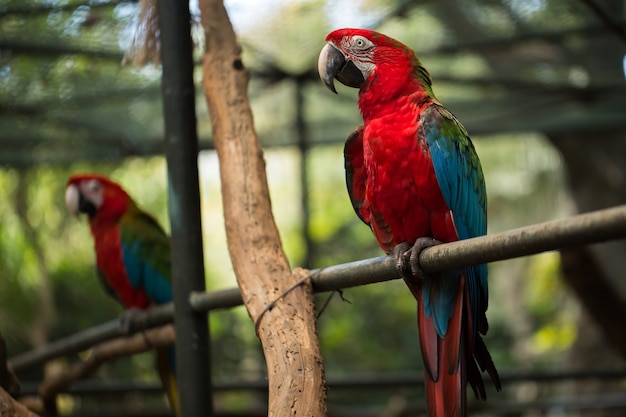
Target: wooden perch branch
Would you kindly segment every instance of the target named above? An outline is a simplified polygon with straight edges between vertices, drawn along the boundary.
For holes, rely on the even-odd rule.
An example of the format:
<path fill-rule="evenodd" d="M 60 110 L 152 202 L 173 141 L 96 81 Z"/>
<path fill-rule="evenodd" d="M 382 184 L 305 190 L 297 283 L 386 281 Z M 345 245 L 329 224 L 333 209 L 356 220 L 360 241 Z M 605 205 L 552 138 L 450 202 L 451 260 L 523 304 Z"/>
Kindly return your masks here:
<path fill-rule="evenodd" d="M 17 401 L 7 393 L 4 389 L 0 388 L 0 408 L 2 417 L 36 417 L 37 415 L 32 412 L 24 405 Z"/>
<path fill-rule="evenodd" d="M 315 325 L 314 300 L 308 273 L 302 269 L 291 273 L 272 214 L 263 156 L 253 124 L 253 119 L 247 95 L 248 73 L 244 67 L 234 32 L 221 0 L 200 0 L 202 24 L 205 30 L 206 52 L 203 58 L 203 71 L 204 89 L 213 128 L 214 143 L 219 157 L 226 230 L 230 255 L 245 305 L 252 319 L 257 325 L 257 333 L 263 345 L 269 376 L 269 416 L 295 415 L 320 417 L 326 415 L 326 393 L 324 372 Z M 302 284 L 288 290 L 301 280 Z"/>
<path fill-rule="evenodd" d="M 5 340 L 0 332 L 0 415 L 3 417 L 36 417 L 36 415 L 14 399 L 14 396 L 18 395 L 20 391 L 19 383 L 7 361 L 7 350 Z"/>
<path fill-rule="evenodd" d="M 27 400 L 30 408 L 42 413 L 50 413 L 55 414 L 56 395 L 72 386 L 70 385 L 76 381 L 88 377 L 98 370 L 103 364 L 117 358 L 136 354 L 158 348 L 170 346 L 174 343 L 175 337 L 173 325 L 172 324 L 138 333 L 132 336 L 114 339 L 95 346 L 86 360 L 75 364 L 66 372 L 52 376 L 43 381 L 38 390 L 40 401 L 39 405 L 32 399 Z"/>
<path fill-rule="evenodd" d="M 11 367 L 8 362 L 8 354 L 7 350 L 6 343 L 1 332 L 0 335 L 0 388 L 4 389 L 9 395 L 14 397 L 20 394 L 20 386 L 18 381 Z"/>

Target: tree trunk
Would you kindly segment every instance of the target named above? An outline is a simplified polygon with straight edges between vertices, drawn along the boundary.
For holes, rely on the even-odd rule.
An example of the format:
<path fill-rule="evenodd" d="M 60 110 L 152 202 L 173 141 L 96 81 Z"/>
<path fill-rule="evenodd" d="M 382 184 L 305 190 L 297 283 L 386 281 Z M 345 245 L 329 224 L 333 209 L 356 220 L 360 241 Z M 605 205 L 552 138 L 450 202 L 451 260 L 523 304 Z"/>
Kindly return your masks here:
<path fill-rule="evenodd" d="M 231 259 L 248 313 L 257 326 L 257 333 L 263 345 L 268 370 L 269 386 L 269 416 L 292 415 L 318 417 L 326 415 L 326 393 L 324 372 L 315 325 L 314 299 L 307 271 L 299 269 L 292 273 L 282 247 L 279 234 L 272 214 L 263 156 L 253 125 L 253 119 L 247 95 L 248 74 L 243 65 L 235 35 L 221 0 L 200 0 L 201 17 L 206 39 L 206 52 L 203 58 L 203 73 L 204 89 L 213 128 L 214 143 L 219 157 L 226 231 Z"/>

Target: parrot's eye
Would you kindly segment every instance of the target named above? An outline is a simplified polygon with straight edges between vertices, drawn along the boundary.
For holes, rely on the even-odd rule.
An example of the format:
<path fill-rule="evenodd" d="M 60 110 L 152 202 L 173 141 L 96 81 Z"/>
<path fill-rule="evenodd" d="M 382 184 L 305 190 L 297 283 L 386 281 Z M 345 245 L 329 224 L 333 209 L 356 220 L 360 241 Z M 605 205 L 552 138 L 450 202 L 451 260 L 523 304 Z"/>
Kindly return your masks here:
<path fill-rule="evenodd" d="M 370 43 L 367 39 L 361 36 L 356 36 L 354 39 L 354 44 L 357 48 L 362 49 L 369 47 Z"/>
<path fill-rule="evenodd" d="M 87 189 L 92 192 L 98 191 L 101 187 L 101 185 L 99 181 L 95 180 L 90 180 L 87 184 Z"/>

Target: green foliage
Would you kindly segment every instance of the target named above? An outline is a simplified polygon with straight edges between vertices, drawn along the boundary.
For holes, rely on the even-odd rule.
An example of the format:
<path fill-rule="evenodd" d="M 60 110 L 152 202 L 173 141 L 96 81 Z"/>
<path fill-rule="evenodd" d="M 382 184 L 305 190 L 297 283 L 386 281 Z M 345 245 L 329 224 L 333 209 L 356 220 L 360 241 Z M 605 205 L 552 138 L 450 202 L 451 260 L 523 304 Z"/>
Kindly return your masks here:
<path fill-rule="evenodd" d="M 162 126 L 158 67 L 121 67 L 118 60 L 79 54 L 43 56 L 0 53 L 0 96 L 9 116 L 0 119 L 4 152 L 16 166 L 32 167 L 24 170 L 0 169 L 0 326 L 12 355 L 32 348 L 38 342 L 55 340 L 120 316 L 121 307 L 101 290 L 94 274 L 93 242 L 84 219 L 76 220 L 67 215 L 63 200 L 66 178 L 72 173 L 91 170 L 113 177 L 168 231 L 166 163 L 163 157 L 127 159 L 114 165 L 88 161 L 122 160 L 128 149 L 153 154 L 161 149 Z M 302 159 L 296 147 L 267 150 L 265 155 L 274 213 L 288 258 L 295 267 L 305 258 L 303 230 L 307 228 L 313 243 L 313 268 L 383 255 L 368 228 L 356 217 L 346 193 L 341 142 L 361 120 L 355 102 L 357 91 L 339 86 L 338 97 L 316 84 L 306 84 L 303 90 L 308 136 L 313 143 L 338 143 L 330 146 L 312 146 L 304 160 L 308 173 L 310 223 L 302 225 L 300 170 Z M 560 281 L 558 255 L 552 254 L 490 265 L 490 330 L 486 341 L 498 368 L 504 371 L 558 365 L 576 338 L 577 306 Z M 318 327 L 327 374 L 331 377 L 373 372 L 422 372 L 413 300 L 403 282 L 397 281 L 344 290 L 345 302 L 335 295 L 319 319 Z M 493 232 L 566 216 L 573 210 L 566 194 L 560 156 L 540 134 L 522 133 L 478 138 L 471 133 L 481 160 L 488 189 L 489 231 Z M 510 95 L 509 86 L 457 82 L 461 80 L 498 77 L 488 61 L 473 51 L 435 55 L 431 51 L 460 40 L 435 12 L 434 2 L 427 2 L 385 22 L 378 28 L 414 47 L 433 77 L 435 93 L 442 102 L 472 105 Z M 304 73 L 313 69 L 325 35 L 343 16 L 347 3 L 315 0 L 287 3 L 281 10 L 262 9 L 263 17 L 239 31 L 247 67 L 261 72 L 271 64 L 291 73 Z M 120 52 L 131 36 L 128 27 L 136 5 L 124 2 L 114 7 L 95 7 L 65 12 L 54 11 L 31 18 L 2 16 L 0 33 L 13 41 L 37 40 L 50 45 Z M 252 322 L 243 308 L 210 313 L 213 376 L 218 380 L 265 378 L 265 367 Z M 531 2 L 512 0 L 503 2 L 467 2 L 462 10 L 489 35 L 510 37 L 521 20 L 551 31 L 556 21 L 563 28 L 574 28 L 586 22 L 570 11 L 583 6 L 555 0 Z M 199 156 L 207 288 L 228 288 L 236 284 L 226 248 L 217 156 L 206 151 Z M 296 135 L 296 82 L 252 78 L 250 91 L 257 129 L 264 144 L 292 144 Z M 535 61 L 499 78 L 540 81 L 546 84 L 586 78 L 582 68 Z M 100 369 L 96 377 L 108 381 L 130 378 L 140 381 L 157 381 L 151 354 L 119 360 Z M 355 21 L 373 22 L 406 1 L 361 0 L 348 5 Z M 218 398 L 227 410 L 243 409 L 259 396 L 231 394 Z M 384 403 L 389 397 L 351 393 L 342 398 L 331 392 L 337 402 Z M 41 302 L 46 278 L 51 282 L 52 315 L 42 318 Z M 207 137 L 210 127 L 203 98 L 198 99 L 199 131 Z M 587 40 L 573 34 L 565 40 L 575 52 L 584 50 Z M 11 0 L 9 7 L 66 3 Z M 25 193 L 26 209 L 21 217 L 16 203 L 20 192 Z M 558 53 L 545 45 L 536 50 L 550 57 Z M 129 394 L 126 398 L 138 405 L 144 399 Z M 62 359 L 60 366 L 65 368 L 77 358 Z M 37 165 L 38 161 L 57 161 L 57 166 Z M 316 297 L 321 307 L 329 294 Z M 79 405 L 68 400 L 63 410 Z M 39 370 L 26 376 L 39 380 Z M 18 151 L 26 144 L 28 157 Z M 36 232 L 30 236 L 24 221 Z M 75 162 L 73 156 L 80 155 L 84 162 Z M 493 127 L 478 123 L 487 132 Z"/>
<path fill-rule="evenodd" d="M 407 292 L 403 282 L 398 281 L 345 290 L 342 295 L 346 302 L 335 294 L 330 305 L 323 313 L 319 321 L 320 342 L 325 356 L 325 362 L 330 375 L 348 375 L 361 372 L 394 371 L 414 369 L 421 369 L 416 321 L 416 307 L 411 295 Z M 317 296 L 320 301 L 324 300 L 328 295 Z"/>
<path fill-rule="evenodd" d="M 167 230 L 166 168 L 163 158 L 127 160 L 124 164 L 92 166 L 81 164 L 66 168 L 43 167 L 23 173 L 13 170 L 0 171 L 0 188 L 7 197 L 0 202 L 0 265 L 4 271 L 0 294 L 0 322 L 13 354 L 28 348 L 33 333 L 28 330 L 36 320 L 38 293 L 42 282 L 37 257 L 25 236 L 14 204 L 21 174 L 27 177 L 27 219 L 37 232 L 38 240 L 45 251 L 46 266 L 53 284 L 54 316 L 46 337 L 53 340 L 117 317 L 122 309 L 100 289 L 94 274 L 92 240 L 85 222 L 70 218 L 65 211 L 63 199 L 66 178 L 72 173 L 83 171 L 101 172 L 120 182 L 144 209 L 154 214 Z M 554 361 L 575 339 L 574 325 L 577 311 L 558 280 L 558 257 L 545 255 L 526 262 L 499 263 L 491 266 L 491 301 L 488 315 L 492 326 L 487 342 L 500 369 L 516 368 L 531 356 L 536 364 Z M 336 294 L 319 319 L 319 332 L 327 373 L 336 376 L 358 373 L 420 371 L 421 365 L 415 317 L 415 303 L 402 282 L 398 281 L 345 290 L 343 295 L 349 302 L 342 302 Z M 539 136 L 519 136 L 497 139 L 474 139 L 484 167 L 489 197 L 491 228 L 501 229 L 519 226 L 566 212 L 563 195 L 553 191 L 562 186 L 559 157 L 553 156 Z M 314 266 L 318 267 L 382 255 L 368 228 L 356 218 L 346 193 L 341 146 L 315 147 L 308 153 L 311 222 L 309 228 L 315 247 Z M 262 354 L 247 313 L 241 309 L 211 314 L 213 372 L 216 379 L 261 378 L 265 372 Z M 275 213 L 286 250 L 294 266 L 302 255 L 301 218 L 298 207 L 299 183 L 295 180 L 300 169 L 297 151 L 290 150 L 266 152 L 268 175 Z M 216 160 L 214 155 L 203 155 L 200 166 L 206 251 L 221 248 L 219 257 L 206 253 L 207 281 L 209 287 L 232 286 L 234 281 L 225 250 Z M 97 373 L 104 380 L 131 377 L 139 380 L 156 381 L 151 354 L 118 361 Z M 239 401 L 227 395 L 223 403 L 236 408 Z M 527 204 L 530 195 L 544 199 L 543 204 Z M 328 295 L 318 295 L 318 305 L 322 305 Z"/>
<path fill-rule="evenodd" d="M 535 325 L 535 331 L 531 340 L 531 351 L 537 355 L 555 360 L 560 353 L 570 349 L 577 336 L 576 323 L 577 310 L 569 298 L 563 282 L 560 278 L 560 261 L 557 253 L 547 253 L 533 258 L 530 264 L 525 296 L 525 303 Z"/>
<path fill-rule="evenodd" d="M 415 303 L 401 281 L 347 290 L 343 294 L 350 302 L 342 302 L 336 295 L 319 320 L 319 333 L 328 377 L 379 372 L 422 372 L 415 316 Z M 63 206 L 63 190 L 68 171 L 46 168 L 33 171 L 29 195 L 28 218 L 36 228 L 46 252 L 51 278 L 54 283 L 55 317 L 48 338 L 53 340 L 117 317 L 122 310 L 100 290 L 93 274 L 92 242 L 85 223 L 68 218 Z M 520 270 L 512 272 L 508 267 L 491 274 L 492 288 L 489 315 L 492 326 L 487 341 L 499 369 L 517 369 L 529 354 L 515 354 L 520 337 L 530 336 L 528 350 L 537 364 L 554 361 L 574 340 L 575 310 L 563 315 L 558 307 L 564 296 L 563 287 L 555 285 L 557 264 L 554 258 L 546 265 L 519 265 Z M 560 164 L 535 165 L 537 154 L 544 151 L 545 144 L 535 137 L 477 140 L 489 190 L 491 229 L 503 229 L 553 217 L 562 204 L 554 192 Z M 341 146 L 314 148 L 309 154 L 311 218 L 309 229 L 316 248 L 315 266 L 322 266 L 382 255 L 369 229 L 356 218 L 345 191 Z M 28 349 L 27 329 L 35 318 L 37 290 L 39 283 L 36 257 L 24 239 L 8 198 L 0 203 L 2 230 L 0 238 L 4 276 L 1 294 L 1 325 L 8 337 L 12 353 Z M 241 308 L 233 312 L 211 313 L 213 374 L 216 379 L 263 378 L 265 371 L 262 354 L 249 318 Z M 297 184 L 298 156 L 294 150 L 267 153 L 274 209 L 288 256 L 296 266 L 303 254 Z M 103 170 L 123 184 L 144 208 L 154 214 L 168 230 L 165 165 L 162 157 L 149 160 L 134 159 L 115 167 L 107 167 Z M 138 381 L 157 381 L 151 354 L 116 361 L 98 372 L 98 377 L 106 381 L 128 378 Z M 210 288 L 234 285 L 223 241 L 215 242 L 211 236 L 206 242 L 222 248 L 218 259 L 207 253 L 207 274 Z M 521 309 L 499 313 L 516 293 L 499 288 L 498 283 L 516 278 L 528 284 Z M 331 393 L 332 402 L 339 403 L 384 404 L 389 394 L 368 395 Z M 256 394 L 230 394 L 217 397 L 220 405 L 230 410 L 242 409 L 259 398 Z M 221 218 L 212 211 L 204 211 L 205 236 L 223 228 Z M 10 196 L 15 193 L 16 173 L 8 170 L 0 175 L 0 183 Z M 517 332 L 510 324 L 519 315 L 527 316 L 530 334 Z M 211 206 L 220 205 L 218 184 L 207 197 Z M 537 148 L 520 144 L 538 141 Z M 537 196 L 546 196 L 541 204 L 537 204 Z M 320 295 L 318 304 L 322 304 L 327 295 Z M 132 401 L 145 403 L 146 399 L 136 398 Z M 419 398 L 419 393 L 409 393 L 414 398 Z"/>

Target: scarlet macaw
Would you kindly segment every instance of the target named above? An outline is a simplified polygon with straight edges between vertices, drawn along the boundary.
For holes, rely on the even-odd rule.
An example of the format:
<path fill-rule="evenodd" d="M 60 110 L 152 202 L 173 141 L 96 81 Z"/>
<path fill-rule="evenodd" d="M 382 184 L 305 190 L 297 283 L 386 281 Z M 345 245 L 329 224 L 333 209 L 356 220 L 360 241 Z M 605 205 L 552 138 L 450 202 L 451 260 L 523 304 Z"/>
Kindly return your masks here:
<path fill-rule="evenodd" d="M 347 187 L 355 213 L 370 227 L 380 247 L 396 258 L 397 267 L 418 303 L 418 328 L 425 373 L 428 410 L 431 417 L 466 416 L 466 384 L 471 385 L 477 397 L 486 398 L 480 371 L 487 371 L 499 391 L 500 385 L 498 374 L 482 339 L 488 328 L 486 314 L 488 297 L 486 264 L 430 275 L 423 274 L 419 266 L 419 253 L 426 247 L 442 242 L 450 242 L 486 234 L 486 189 L 480 162 L 467 132 L 458 120 L 434 97 L 429 73 L 421 64 L 413 50 L 396 40 L 374 31 L 348 28 L 331 31 L 319 56 L 318 70 L 325 85 L 335 93 L 334 78 L 347 86 L 359 89 L 358 104 L 364 122 L 347 139 L 344 150 Z"/>
<path fill-rule="evenodd" d="M 91 232 L 94 239 L 98 277 L 106 291 L 119 300 L 126 310 L 143 309 L 172 301 L 169 239 L 156 220 L 149 214 L 141 210 L 133 200 L 120 185 L 103 176 L 95 174 L 78 174 L 70 177 L 67 183 L 65 198 L 68 211 L 77 216 L 82 213 L 87 215 Z M 175 349 L 157 349 L 157 366 L 164 388 L 167 392 L 171 407 L 177 416 L 179 407 L 177 388 L 175 378 Z"/>

